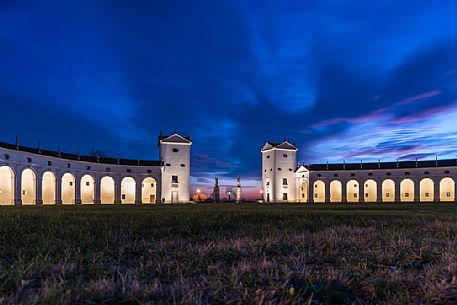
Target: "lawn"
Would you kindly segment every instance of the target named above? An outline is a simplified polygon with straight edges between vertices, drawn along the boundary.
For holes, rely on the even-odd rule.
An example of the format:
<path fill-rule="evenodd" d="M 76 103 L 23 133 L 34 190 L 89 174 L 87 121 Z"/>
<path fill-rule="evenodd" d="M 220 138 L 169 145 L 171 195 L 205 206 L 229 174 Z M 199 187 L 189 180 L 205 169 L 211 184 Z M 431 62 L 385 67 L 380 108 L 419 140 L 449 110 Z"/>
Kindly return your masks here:
<path fill-rule="evenodd" d="M 457 206 L 449 204 L 304 205 L 298 204 L 270 205 L 250 204 L 228 205 L 151 206 L 68 206 L 0 207 L 0 304 L 229 304 L 448 304 L 457 302 Z"/>

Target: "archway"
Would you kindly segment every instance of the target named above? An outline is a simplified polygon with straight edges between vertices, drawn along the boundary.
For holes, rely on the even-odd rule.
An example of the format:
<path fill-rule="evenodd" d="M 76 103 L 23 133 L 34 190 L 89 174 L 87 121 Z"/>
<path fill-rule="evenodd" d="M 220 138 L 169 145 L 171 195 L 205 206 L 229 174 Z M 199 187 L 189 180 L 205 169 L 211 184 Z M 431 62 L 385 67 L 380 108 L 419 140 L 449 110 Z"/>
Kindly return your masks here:
<path fill-rule="evenodd" d="M 420 181 L 420 201 L 423 202 L 433 202 L 434 200 L 434 183 L 432 179 L 428 178 L 425 178 Z"/>
<path fill-rule="evenodd" d="M 443 202 L 451 202 L 455 201 L 455 182 L 452 178 L 446 177 L 447 178 L 443 178 L 440 182 L 440 201 Z"/>
<path fill-rule="evenodd" d="M 336 180 L 335 180 L 330 183 L 330 202 L 341 202 L 342 200 L 342 184 L 340 181 Z"/>
<path fill-rule="evenodd" d="M 325 184 L 323 181 L 317 180 L 319 181 L 314 182 L 313 190 L 314 202 L 319 203 L 324 203 L 326 198 L 325 197 Z"/>
<path fill-rule="evenodd" d="M 14 180 L 15 176 L 13 170 L 8 166 L 1 166 L 0 169 L 0 204 L 3 205 L 13 205 L 14 203 Z"/>
<path fill-rule="evenodd" d="M 358 181 L 354 180 L 349 180 L 351 181 L 347 182 L 347 202 L 359 202 L 359 185 Z"/>
<path fill-rule="evenodd" d="M 21 194 L 22 204 L 24 205 L 28 205 L 35 204 L 36 202 L 36 175 L 35 173 L 32 169 L 28 168 L 22 171 L 21 176 Z"/>
<path fill-rule="evenodd" d="M 62 186 L 61 184 L 62 190 L 62 203 L 65 204 L 74 204 L 75 202 L 75 178 L 72 174 L 68 173 L 67 173 L 63 175 L 62 180 Z"/>
<path fill-rule="evenodd" d="M 100 193 L 101 191 L 101 204 L 114 204 L 115 198 L 115 182 L 113 178 L 108 176 L 106 176 L 101 179 L 100 187 L 101 187 Z"/>
<path fill-rule="evenodd" d="M 395 202 L 395 183 L 394 181 L 390 179 L 387 179 L 382 182 L 382 201 L 385 202 Z"/>
<path fill-rule="evenodd" d="M 405 179 L 401 181 L 400 186 L 400 193 L 401 193 L 400 197 L 400 201 L 403 202 L 413 202 L 414 200 L 414 182 L 410 179 Z"/>
<path fill-rule="evenodd" d="M 299 201 L 302 202 L 307 202 L 308 200 L 308 182 L 305 180 L 303 180 L 300 186 L 300 197 Z"/>
<path fill-rule="evenodd" d="M 81 203 L 84 204 L 92 204 L 94 203 L 95 189 L 95 182 L 93 177 L 89 175 L 84 175 L 81 179 Z"/>
<path fill-rule="evenodd" d="M 377 185 L 376 181 L 370 179 L 364 182 L 364 201 L 367 202 L 376 202 L 377 200 Z"/>
<path fill-rule="evenodd" d="M 43 204 L 55 204 L 56 196 L 56 178 L 53 172 L 48 171 L 43 174 L 42 181 L 42 194 Z"/>
<path fill-rule="evenodd" d="M 142 203 L 145 204 L 149 203 L 150 204 L 155 204 L 156 202 L 156 191 L 157 187 L 155 178 L 148 177 L 143 180 L 142 185 Z"/>
<path fill-rule="evenodd" d="M 135 202 L 135 196 L 136 184 L 135 180 L 131 177 L 124 177 L 121 183 L 121 200 L 122 204 L 134 204 Z"/>

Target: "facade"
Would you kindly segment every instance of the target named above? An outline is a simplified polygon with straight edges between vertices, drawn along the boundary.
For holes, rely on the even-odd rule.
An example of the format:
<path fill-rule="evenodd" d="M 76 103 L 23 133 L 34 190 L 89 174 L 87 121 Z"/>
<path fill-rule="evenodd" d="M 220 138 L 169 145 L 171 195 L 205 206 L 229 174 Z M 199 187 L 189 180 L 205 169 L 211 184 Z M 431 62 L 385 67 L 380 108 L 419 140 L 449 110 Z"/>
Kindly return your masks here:
<path fill-rule="evenodd" d="M 160 159 L 155 161 L 145 160 L 136 160 L 96 157 L 65 153 L 21 146 L 17 144 L 0 143 L 0 205 L 55 204 L 136 204 L 175 203 L 190 202 L 190 148 L 192 143 L 189 137 L 183 137 L 178 134 L 167 136 L 159 135 Z"/>
<path fill-rule="evenodd" d="M 457 197 L 455 183 L 457 176 L 457 159 L 443 160 L 360 163 L 322 164 L 303 165 L 295 166 L 297 147 L 286 141 L 279 144 L 267 142 L 262 149 L 262 183 L 263 201 L 268 202 L 350 203 L 365 202 L 369 203 L 394 202 L 455 202 Z"/>

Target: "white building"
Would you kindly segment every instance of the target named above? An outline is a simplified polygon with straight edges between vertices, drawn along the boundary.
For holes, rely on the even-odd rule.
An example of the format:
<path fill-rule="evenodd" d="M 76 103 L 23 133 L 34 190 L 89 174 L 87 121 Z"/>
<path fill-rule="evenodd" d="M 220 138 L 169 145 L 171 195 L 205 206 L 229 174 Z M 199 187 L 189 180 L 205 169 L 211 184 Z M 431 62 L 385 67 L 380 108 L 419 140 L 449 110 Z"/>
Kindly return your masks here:
<path fill-rule="evenodd" d="M 361 163 L 320 164 L 304 165 L 296 166 L 296 159 L 297 147 L 285 141 L 279 144 L 267 142 L 262 149 L 262 184 L 263 198 L 265 202 L 308 202 L 325 203 L 368 202 L 455 202 L 457 197 L 455 183 L 457 176 L 457 159 L 444 160 Z"/>
<path fill-rule="evenodd" d="M 192 143 L 189 137 L 182 137 L 177 133 L 170 136 L 159 135 L 160 159 L 155 161 L 93 157 L 27 147 L 15 144 L 0 143 L 0 205 L 53 204 L 127 204 L 182 203 L 190 201 L 190 148 Z"/>

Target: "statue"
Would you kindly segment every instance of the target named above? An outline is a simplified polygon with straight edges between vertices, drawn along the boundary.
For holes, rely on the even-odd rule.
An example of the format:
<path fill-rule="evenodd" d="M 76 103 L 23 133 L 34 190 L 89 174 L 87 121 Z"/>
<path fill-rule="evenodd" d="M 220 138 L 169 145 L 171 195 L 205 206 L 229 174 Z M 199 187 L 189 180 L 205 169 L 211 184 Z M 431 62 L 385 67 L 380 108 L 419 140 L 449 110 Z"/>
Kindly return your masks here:
<path fill-rule="evenodd" d="M 242 199 L 241 196 L 242 192 L 240 178 L 241 177 L 237 177 L 237 186 L 235 192 L 236 198 L 236 202 L 239 203 L 240 203 Z"/>
<path fill-rule="evenodd" d="M 213 196 L 214 202 L 219 203 L 220 201 L 220 191 L 218 183 L 218 179 L 219 178 L 215 177 L 215 184 L 213 190 Z"/>

